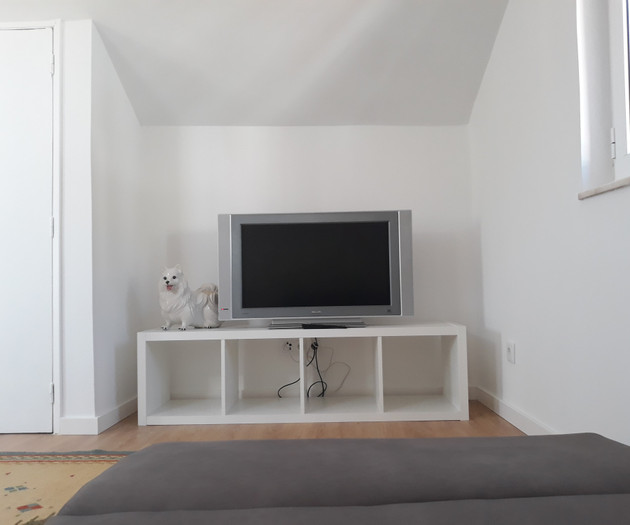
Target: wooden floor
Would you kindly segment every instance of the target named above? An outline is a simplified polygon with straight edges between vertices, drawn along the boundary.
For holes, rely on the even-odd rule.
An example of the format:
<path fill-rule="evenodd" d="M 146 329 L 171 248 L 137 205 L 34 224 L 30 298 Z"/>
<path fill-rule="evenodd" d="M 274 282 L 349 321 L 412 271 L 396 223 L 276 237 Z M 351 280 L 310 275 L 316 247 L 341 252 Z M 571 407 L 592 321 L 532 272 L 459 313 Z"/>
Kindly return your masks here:
<path fill-rule="evenodd" d="M 19 451 L 40 452 L 86 451 L 97 449 L 112 451 L 131 451 L 138 450 L 155 443 L 171 441 L 202 441 L 327 438 L 414 438 L 447 437 L 510 436 L 523 435 L 519 430 L 478 402 L 473 401 L 470 405 L 470 421 L 401 422 L 327 423 L 275 424 L 151 426 L 138 427 L 136 415 L 131 416 L 97 436 L 79 436 L 31 434 L 10 434 L 0 435 L 0 451 L 9 452 Z"/>

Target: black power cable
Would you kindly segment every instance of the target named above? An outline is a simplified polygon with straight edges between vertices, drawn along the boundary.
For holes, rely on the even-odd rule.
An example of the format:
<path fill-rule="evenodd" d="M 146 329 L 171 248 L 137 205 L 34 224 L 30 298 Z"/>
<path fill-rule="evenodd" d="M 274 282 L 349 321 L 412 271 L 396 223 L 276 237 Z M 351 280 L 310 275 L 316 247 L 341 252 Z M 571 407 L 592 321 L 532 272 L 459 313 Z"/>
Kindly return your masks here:
<path fill-rule="evenodd" d="M 288 383 L 284 385 L 278 389 L 277 394 L 278 398 L 282 398 L 281 394 L 279 393 L 285 388 L 291 386 L 299 382 L 300 380 L 300 378 L 298 378 L 298 379 L 292 382 Z"/>
<path fill-rule="evenodd" d="M 312 351 L 312 355 L 306 365 L 306 367 L 310 366 L 314 361 L 319 380 L 310 385 L 307 390 L 307 397 L 310 397 L 310 390 L 317 385 L 321 385 L 322 390 L 317 397 L 324 397 L 328 386 L 324 380 L 319 366 L 318 355 L 319 344 L 316 337 L 310 347 Z M 295 380 L 280 387 L 277 391 L 278 398 L 282 398 L 281 392 L 282 390 L 299 382 L 300 378 Z"/>
<path fill-rule="evenodd" d="M 314 360 L 315 364 L 315 368 L 318 374 L 319 380 L 311 384 L 307 390 L 307 397 L 310 397 L 310 392 L 313 387 L 317 385 L 321 385 L 321 392 L 316 397 L 325 397 L 325 393 L 328 387 L 327 383 L 323 379 L 319 366 L 318 357 L 318 353 L 319 345 L 316 337 L 311 345 L 311 349 L 313 350 L 313 358 L 311 362 Z"/>

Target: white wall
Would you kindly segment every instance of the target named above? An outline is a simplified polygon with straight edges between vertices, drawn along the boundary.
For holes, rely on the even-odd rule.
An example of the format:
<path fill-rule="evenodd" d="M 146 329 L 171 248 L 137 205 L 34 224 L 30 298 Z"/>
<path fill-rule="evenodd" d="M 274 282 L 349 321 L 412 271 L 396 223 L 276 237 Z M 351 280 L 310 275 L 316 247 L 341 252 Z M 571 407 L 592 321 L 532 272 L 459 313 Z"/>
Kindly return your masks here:
<path fill-rule="evenodd" d="M 68 428 L 85 417 L 98 428 L 126 408 L 135 388 L 135 330 L 157 326 L 160 321 L 155 284 L 162 266 L 181 262 L 193 286 L 216 278 L 216 214 L 221 212 L 306 211 L 406 208 L 413 209 L 416 319 L 451 319 L 469 325 L 470 379 L 493 399 L 549 429 L 561 432 L 591 430 L 630 443 L 630 420 L 625 416 L 630 395 L 630 273 L 628 188 L 580 202 L 580 133 L 574 1 L 510 0 L 468 128 L 364 127 L 172 127 L 138 128 L 98 36 L 90 53 L 90 23 L 65 23 L 64 53 L 62 243 L 63 384 L 62 419 Z M 517 364 L 507 364 L 503 356 L 501 343 L 508 338 L 517 343 Z"/>
<path fill-rule="evenodd" d="M 466 127 L 140 127 L 96 29 L 88 21 L 65 23 L 64 100 L 63 225 L 64 340 L 62 346 L 62 403 L 60 432 L 99 432 L 133 409 L 136 390 L 135 335 L 138 330 L 155 327 L 161 322 L 157 300 L 157 280 L 163 266 L 182 263 L 192 286 L 217 280 L 217 214 L 224 212 L 277 212 L 408 208 L 413 211 L 416 318 L 423 320 L 445 319 L 470 324 L 479 303 L 479 273 L 478 232 L 471 227 L 469 151 Z"/>
<path fill-rule="evenodd" d="M 217 213 L 229 213 L 366 210 L 373 209 L 409 209 L 413 210 L 415 299 L 417 319 L 468 320 L 471 305 L 478 305 L 478 292 L 471 279 L 479 274 L 476 232 L 470 229 L 470 177 L 466 127 L 329 127 L 150 127 L 144 129 L 147 170 L 153 179 L 145 197 L 153 206 L 152 224 L 154 240 L 160 244 L 162 259 L 152 262 L 156 279 L 163 265 L 182 264 L 192 286 L 217 279 Z M 159 312 L 156 308 L 155 324 L 159 323 Z"/>
<path fill-rule="evenodd" d="M 144 269 L 158 280 L 162 267 L 181 263 L 192 288 L 217 279 L 217 213 L 233 213 L 410 209 L 413 213 L 415 317 L 421 320 L 452 320 L 474 326 L 480 306 L 479 286 L 480 266 L 478 231 L 471 226 L 469 153 L 466 127 L 411 127 L 321 126 L 317 127 L 148 127 L 143 129 L 146 162 L 151 181 L 144 194 L 144 205 L 151 227 L 151 238 L 160 255 Z M 244 364 L 248 392 L 274 390 L 286 380 L 286 373 L 270 383 L 269 372 L 262 376 L 256 366 L 278 367 L 287 364 L 265 358 L 253 365 L 253 372 Z M 424 386 L 437 388 L 436 379 L 441 377 L 440 364 L 430 351 L 418 371 Z M 344 390 L 361 389 L 367 379 L 354 355 L 352 375 L 344 385 Z M 152 289 L 147 299 L 154 309 L 153 328 L 161 323 L 157 302 Z M 265 384 L 255 382 L 262 377 Z"/>
<path fill-rule="evenodd" d="M 141 153 L 141 128 L 99 34 L 95 27 L 92 36 L 92 132 L 91 136 L 93 264 L 95 414 L 98 419 L 98 429 L 101 430 L 136 410 L 136 332 L 146 327 L 146 290 L 142 287 L 148 283 L 142 263 L 150 253 L 143 221 L 143 188 L 150 183 L 150 177 L 144 168 Z"/>
<path fill-rule="evenodd" d="M 141 129 L 99 35 L 90 20 L 63 23 L 62 87 L 61 268 L 61 329 L 60 384 L 57 389 L 61 396 L 57 432 L 64 434 L 87 434 L 98 433 L 135 410 L 136 386 L 136 333 L 147 326 L 145 304 L 150 278 L 143 270 L 142 261 L 151 253 L 147 245 L 143 218 L 142 195 L 147 176 L 142 166 Z"/>
<path fill-rule="evenodd" d="M 483 309 L 486 345 L 472 358 L 477 385 L 506 405 L 557 432 L 595 431 L 630 444 L 630 421 L 628 417 L 630 354 L 630 190 L 624 189 L 583 201 L 576 199 L 580 186 L 580 138 L 575 9 L 574 0 L 510 0 L 473 113 L 470 128 L 471 157 L 475 211 L 481 234 L 481 249 L 483 256 Z M 501 340 L 512 339 L 517 343 L 517 364 L 507 364 L 501 352 Z"/>

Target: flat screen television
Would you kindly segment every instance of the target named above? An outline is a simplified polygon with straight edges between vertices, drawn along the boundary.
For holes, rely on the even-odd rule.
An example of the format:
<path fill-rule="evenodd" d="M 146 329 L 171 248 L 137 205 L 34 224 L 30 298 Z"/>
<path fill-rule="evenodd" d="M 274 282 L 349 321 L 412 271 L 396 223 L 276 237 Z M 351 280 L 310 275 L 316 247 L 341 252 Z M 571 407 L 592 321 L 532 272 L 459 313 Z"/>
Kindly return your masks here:
<path fill-rule="evenodd" d="M 413 315 L 413 301 L 411 210 L 385 211 L 271 214 L 223 214 L 218 217 L 219 293 L 219 319 L 223 321 L 259 319 L 277 320 L 290 319 L 308 323 L 370 317 Z"/>

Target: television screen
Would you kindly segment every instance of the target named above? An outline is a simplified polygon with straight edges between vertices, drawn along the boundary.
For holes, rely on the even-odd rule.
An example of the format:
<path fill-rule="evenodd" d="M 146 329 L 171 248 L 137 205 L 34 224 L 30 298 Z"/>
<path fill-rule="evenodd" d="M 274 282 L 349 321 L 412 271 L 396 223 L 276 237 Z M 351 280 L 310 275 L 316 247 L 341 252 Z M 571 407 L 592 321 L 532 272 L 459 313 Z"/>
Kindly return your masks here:
<path fill-rule="evenodd" d="M 389 246 L 389 227 L 387 222 L 252 224 L 241 224 L 241 233 L 242 308 L 339 306 L 352 305 L 389 305 L 391 300 Z"/>

